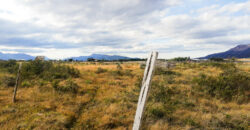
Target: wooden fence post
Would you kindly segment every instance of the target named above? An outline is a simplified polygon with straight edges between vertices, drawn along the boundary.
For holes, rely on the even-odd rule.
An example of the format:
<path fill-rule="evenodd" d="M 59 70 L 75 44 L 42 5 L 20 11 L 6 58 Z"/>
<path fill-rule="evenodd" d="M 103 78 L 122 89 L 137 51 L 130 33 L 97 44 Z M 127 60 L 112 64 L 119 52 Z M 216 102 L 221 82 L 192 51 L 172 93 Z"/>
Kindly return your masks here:
<path fill-rule="evenodd" d="M 149 58 L 147 59 L 146 66 L 144 73 L 143 82 L 142 80 L 142 85 L 139 98 L 138 101 L 137 107 L 136 114 L 134 119 L 133 130 L 139 130 L 140 128 L 141 122 L 143 115 L 144 109 L 146 102 L 148 94 L 150 87 L 151 82 L 155 67 L 156 61 L 158 56 L 158 52 L 152 52 Z"/>
<path fill-rule="evenodd" d="M 21 64 L 20 62 L 18 71 L 17 75 L 16 82 L 13 95 L 13 103 L 17 102 L 16 101 L 16 95 L 19 83 L 20 77 L 20 73 L 22 65 L 22 62 Z"/>

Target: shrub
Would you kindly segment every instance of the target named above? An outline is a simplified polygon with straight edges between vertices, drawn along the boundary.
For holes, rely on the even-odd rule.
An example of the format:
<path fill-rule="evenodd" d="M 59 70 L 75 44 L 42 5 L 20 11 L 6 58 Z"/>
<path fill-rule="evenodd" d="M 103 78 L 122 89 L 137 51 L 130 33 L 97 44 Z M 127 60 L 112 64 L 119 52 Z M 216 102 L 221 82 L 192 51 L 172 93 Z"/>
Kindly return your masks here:
<path fill-rule="evenodd" d="M 180 61 L 178 62 L 186 61 L 190 61 L 191 60 L 190 57 L 178 57 L 170 60 L 175 61 Z"/>
<path fill-rule="evenodd" d="M 154 107 L 149 110 L 151 114 L 153 117 L 158 119 L 163 118 L 166 114 L 166 113 L 165 109 L 161 106 L 156 106 L 158 107 Z"/>
<path fill-rule="evenodd" d="M 59 87 L 59 82 L 61 81 L 57 80 L 54 80 L 52 83 L 52 87 L 57 90 Z"/>
<path fill-rule="evenodd" d="M 162 119 L 166 119 L 167 121 L 171 121 L 173 119 L 173 115 L 172 114 L 175 110 L 176 109 L 172 106 L 174 105 L 168 104 L 158 103 L 160 104 L 154 104 L 148 108 L 147 113 L 146 111 L 146 116 L 154 117 L 152 118 L 156 120 Z"/>
<path fill-rule="evenodd" d="M 247 130 L 249 127 L 249 123 L 247 121 L 235 119 L 230 119 L 230 115 L 226 115 L 225 117 L 220 118 L 213 116 L 212 117 L 209 122 L 208 126 L 212 127 L 210 128 L 224 129 L 239 130 Z"/>
<path fill-rule="evenodd" d="M 27 63 L 23 65 L 21 72 L 23 80 L 24 79 L 33 79 L 37 77 L 46 80 L 60 79 L 75 78 L 79 77 L 80 75 L 80 74 L 79 70 L 75 69 L 75 68 L 64 65 L 53 65 L 52 62 L 48 61 L 42 61 L 36 60 L 38 61 L 32 61 Z"/>
<path fill-rule="evenodd" d="M 0 68 L 5 71 L 6 71 L 12 74 L 17 72 L 18 66 L 17 62 L 14 60 L 10 60 L 6 61 L 0 61 Z"/>
<path fill-rule="evenodd" d="M 92 84 L 94 82 L 91 80 L 85 80 L 85 83 L 88 84 Z"/>
<path fill-rule="evenodd" d="M 137 81 L 136 79 L 135 85 L 137 88 L 141 88 L 142 87 L 142 83 L 143 77 L 142 76 L 138 76 Z"/>
<path fill-rule="evenodd" d="M 205 63 L 201 63 L 201 65 L 206 66 L 211 66 L 219 68 L 226 71 L 235 71 L 236 69 L 236 67 L 234 63 L 230 63 L 216 62 L 203 62 Z"/>
<path fill-rule="evenodd" d="M 117 70 L 122 70 L 123 69 L 121 65 L 118 63 L 117 66 Z"/>
<path fill-rule="evenodd" d="M 151 91 L 152 95 L 151 93 L 152 96 L 150 96 L 151 100 L 155 102 L 162 102 L 166 103 L 170 101 L 171 101 L 171 97 L 173 96 L 174 92 L 172 89 L 158 83 L 154 82 L 152 84 L 153 87 L 150 89 L 152 89 Z"/>
<path fill-rule="evenodd" d="M 23 87 L 31 87 L 33 85 L 28 81 L 23 81 L 21 85 Z"/>
<path fill-rule="evenodd" d="M 43 77 L 41 76 L 44 72 L 49 71 L 49 69 L 53 67 L 52 63 L 50 62 L 37 60 L 35 61 L 31 61 L 27 63 L 25 63 L 22 67 L 21 73 L 23 78 L 26 79 L 31 79 L 37 77 Z"/>
<path fill-rule="evenodd" d="M 66 81 L 64 85 L 60 85 L 60 82 L 57 80 L 52 83 L 52 87 L 57 91 L 62 92 L 66 92 L 77 93 L 78 87 L 79 86 L 75 83 L 70 79 Z"/>
<path fill-rule="evenodd" d="M 219 58 L 213 57 L 208 60 L 212 61 L 221 62 L 225 60 L 223 58 Z"/>
<path fill-rule="evenodd" d="M 120 70 L 114 70 L 116 71 L 111 71 L 111 74 L 114 76 L 123 76 L 125 74 Z"/>
<path fill-rule="evenodd" d="M 39 82 L 39 86 L 43 86 L 47 84 L 47 82 L 43 80 L 40 80 Z"/>
<path fill-rule="evenodd" d="M 74 78 L 76 78 L 80 77 L 80 71 L 79 70 L 72 67 L 68 67 L 67 65 L 67 68 L 68 74 Z"/>
<path fill-rule="evenodd" d="M 229 70 L 224 72 L 217 77 L 209 76 L 202 74 L 197 78 L 195 78 L 194 77 L 193 82 L 197 84 L 198 91 L 199 90 L 213 97 L 215 97 L 221 99 L 225 101 L 232 101 L 234 98 L 236 101 L 240 101 L 241 103 L 248 100 L 248 97 L 247 92 L 249 92 L 250 90 L 250 78 L 249 74 L 242 72 L 236 70 L 234 71 Z"/>
<path fill-rule="evenodd" d="M 140 64 L 140 69 L 145 69 L 146 65 L 147 64 Z"/>
<path fill-rule="evenodd" d="M 180 75 L 180 73 L 177 73 L 173 71 L 169 70 L 165 68 L 160 67 L 156 67 L 155 71 L 155 75 Z"/>
<path fill-rule="evenodd" d="M 185 119 L 183 122 L 188 125 L 196 127 L 196 128 L 200 128 L 201 126 L 201 125 L 193 120 L 192 117 L 188 117 L 190 118 Z"/>
<path fill-rule="evenodd" d="M 107 72 L 107 69 L 104 69 L 100 67 L 99 66 L 97 70 L 98 71 L 94 72 L 98 74 Z"/>
<path fill-rule="evenodd" d="M 149 116 L 150 116 L 157 120 L 163 118 L 168 120 L 169 122 L 173 118 L 172 114 L 175 110 L 177 106 L 176 105 L 175 100 L 171 98 L 174 96 L 174 91 L 170 88 L 163 85 L 158 82 L 153 82 L 152 85 L 150 93 L 148 100 L 147 110 L 146 115 Z"/>
<path fill-rule="evenodd" d="M 2 82 L 3 83 L 5 87 L 14 87 L 16 83 L 16 78 L 15 77 L 5 76 L 7 77 L 3 77 Z"/>
<path fill-rule="evenodd" d="M 132 77 L 135 75 L 133 73 L 132 75 L 132 70 L 125 70 L 124 75 Z"/>
<path fill-rule="evenodd" d="M 50 62 L 45 62 L 40 60 L 37 60 L 30 62 L 31 71 L 36 75 L 39 75 L 43 72 L 51 68 L 52 67 L 52 63 Z"/>

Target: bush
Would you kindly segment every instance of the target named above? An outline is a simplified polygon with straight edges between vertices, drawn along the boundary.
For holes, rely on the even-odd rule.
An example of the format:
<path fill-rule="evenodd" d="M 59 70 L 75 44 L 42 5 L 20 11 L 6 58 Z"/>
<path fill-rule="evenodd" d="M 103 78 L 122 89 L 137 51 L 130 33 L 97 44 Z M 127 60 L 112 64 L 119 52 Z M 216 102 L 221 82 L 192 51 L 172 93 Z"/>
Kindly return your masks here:
<path fill-rule="evenodd" d="M 177 73 L 173 71 L 169 70 L 165 68 L 160 67 L 156 67 L 155 71 L 155 75 L 180 75 L 180 73 Z"/>
<path fill-rule="evenodd" d="M 133 73 L 132 75 L 132 70 L 125 70 L 124 73 L 124 75 L 132 77 L 135 75 Z"/>
<path fill-rule="evenodd" d="M 206 66 L 211 66 L 219 68 L 226 71 L 235 71 L 236 69 L 236 65 L 234 63 L 230 63 L 216 62 L 203 62 L 205 63 L 201 63 L 201 65 Z"/>
<path fill-rule="evenodd" d="M 123 76 L 125 74 L 120 70 L 114 70 L 116 71 L 111 71 L 111 74 L 114 76 Z"/>
<path fill-rule="evenodd" d="M 118 63 L 117 66 L 117 70 L 122 70 L 123 69 L 121 65 Z"/>
<path fill-rule="evenodd" d="M 149 110 L 151 114 L 153 117 L 158 119 L 163 118 L 166 114 L 166 113 L 165 109 L 161 106 L 156 106 L 158 107 L 154 107 Z"/>
<path fill-rule="evenodd" d="M 182 62 L 185 61 L 190 61 L 191 60 L 190 57 L 178 57 L 170 60 L 175 61 Z"/>
<path fill-rule="evenodd" d="M 138 77 L 135 83 L 135 86 L 140 89 L 142 87 L 142 83 L 143 77 L 142 76 L 138 76 Z"/>
<path fill-rule="evenodd" d="M 117 69 L 113 71 L 110 71 L 110 74 L 114 76 L 121 76 L 125 75 L 127 76 L 131 76 L 134 74 L 130 73 L 133 71 L 129 70 L 124 70 L 126 71 L 122 70 L 122 66 L 121 68 L 120 64 L 117 64 Z"/>
<path fill-rule="evenodd" d="M 104 69 L 100 67 L 99 66 L 97 70 L 98 71 L 94 72 L 98 74 L 107 72 L 107 69 Z"/>
<path fill-rule="evenodd" d="M 183 121 L 183 122 L 188 125 L 193 126 L 197 128 L 200 128 L 202 126 L 200 124 L 196 122 L 190 117 L 186 119 Z"/>
<path fill-rule="evenodd" d="M 57 80 L 54 80 L 52 83 L 52 87 L 57 90 L 59 87 L 59 82 L 61 81 Z"/>
<path fill-rule="evenodd" d="M 140 64 L 140 69 L 145 69 L 146 65 L 147 64 Z"/>
<path fill-rule="evenodd" d="M 78 87 L 78 85 L 71 80 L 67 80 L 64 85 L 60 85 L 60 82 L 57 80 L 52 83 L 52 87 L 57 91 L 62 92 L 66 92 L 77 93 Z"/>
<path fill-rule="evenodd" d="M 23 65 L 21 72 L 22 78 L 28 80 L 28 79 L 41 78 L 45 80 L 51 80 L 51 81 L 55 79 L 63 79 L 72 78 L 76 78 L 80 76 L 80 74 L 79 70 L 76 69 L 65 65 L 53 65 L 52 62 L 46 61 L 42 61 L 38 60 L 36 61 L 32 61 L 27 63 Z"/>
<path fill-rule="evenodd" d="M 43 80 L 40 80 L 39 82 L 39 86 L 44 86 L 48 84 L 49 83 Z"/>
<path fill-rule="evenodd" d="M 62 65 L 58 65 L 56 66 L 52 66 L 54 67 L 50 68 L 50 71 L 46 71 L 43 76 L 45 77 L 49 77 L 55 79 L 62 79 L 73 78 L 77 78 L 81 75 L 80 74 L 79 70 L 73 68 L 68 66 Z M 49 76 L 50 75 L 52 76 Z"/>
<path fill-rule="evenodd" d="M 209 76 L 202 74 L 197 78 L 195 78 L 194 77 L 193 82 L 197 84 L 198 91 L 199 90 L 213 97 L 215 97 L 221 99 L 225 101 L 231 101 L 234 99 L 240 103 L 245 102 L 243 101 L 248 101 L 248 97 L 247 92 L 249 92 L 250 90 L 250 78 L 249 74 L 235 70 L 236 71 L 229 70 L 224 72 L 217 77 Z"/>
<path fill-rule="evenodd" d="M 225 60 L 222 58 L 218 58 L 214 57 L 209 59 L 211 61 L 221 62 Z"/>
<path fill-rule="evenodd" d="M 88 84 L 92 84 L 94 82 L 91 80 L 85 80 L 85 83 Z"/>
<path fill-rule="evenodd" d="M 2 82 L 5 87 L 14 87 L 16 83 L 16 78 L 14 77 L 6 76 L 8 77 L 3 77 Z"/>
<path fill-rule="evenodd" d="M 171 120 L 173 116 L 172 115 L 176 108 L 177 107 L 175 102 L 177 102 L 172 98 L 174 95 L 174 90 L 173 92 L 172 88 L 169 88 L 161 84 L 158 83 L 160 82 L 153 82 L 152 85 L 150 93 L 148 100 L 148 105 L 149 103 L 147 110 L 146 115 L 149 116 L 153 117 L 155 119 L 159 119 L 163 118 L 169 120 Z"/>
<path fill-rule="evenodd" d="M 0 68 L 5 71 L 6 71 L 12 74 L 17 72 L 18 66 L 17 62 L 14 60 L 10 60 L 6 61 L 0 61 Z"/>
<path fill-rule="evenodd" d="M 160 102 L 167 103 L 171 101 L 171 97 L 173 96 L 174 92 L 172 89 L 167 87 L 155 82 L 153 82 L 152 85 L 154 87 L 150 88 L 152 89 L 151 92 L 152 93 L 150 97 L 150 101 L 151 100 L 155 102 Z"/>
<path fill-rule="evenodd" d="M 33 85 L 31 83 L 27 81 L 23 81 L 21 85 L 23 87 L 31 87 Z"/>
<path fill-rule="evenodd" d="M 53 66 L 51 62 L 37 60 L 35 61 L 31 61 L 27 63 L 25 63 L 22 67 L 21 74 L 24 79 L 32 79 L 36 77 L 42 77 L 42 73 L 43 75 L 46 71 L 50 71 Z"/>

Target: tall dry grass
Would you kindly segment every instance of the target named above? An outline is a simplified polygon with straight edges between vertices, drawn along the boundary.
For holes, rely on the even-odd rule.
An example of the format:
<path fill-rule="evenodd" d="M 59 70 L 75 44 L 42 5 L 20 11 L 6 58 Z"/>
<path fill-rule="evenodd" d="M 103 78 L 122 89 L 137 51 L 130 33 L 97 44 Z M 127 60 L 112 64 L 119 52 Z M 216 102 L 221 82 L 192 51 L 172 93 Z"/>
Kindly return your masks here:
<path fill-rule="evenodd" d="M 75 93 L 59 91 L 53 87 L 53 82 L 40 79 L 32 80 L 31 86 L 21 86 L 18 91 L 17 96 L 18 101 L 15 104 L 11 103 L 12 87 L 6 87 L 0 84 L 0 125 L 1 129 L 131 129 L 133 121 L 140 89 L 140 85 L 143 73 L 139 63 L 110 63 L 86 62 L 88 63 L 62 63 L 65 65 L 73 67 L 79 70 L 80 74 L 78 78 L 70 77 L 67 79 L 61 79 L 57 87 L 65 87 L 68 79 L 74 82 L 78 87 Z M 176 67 L 168 69 L 164 68 L 158 68 L 155 73 L 144 116 L 142 129 L 162 130 L 169 129 L 248 129 L 250 120 L 249 116 L 250 106 L 249 102 L 239 104 L 235 101 L 224 102 L 223 100 L 205 94 L 204 92 L 194 89 L 195 85 L 193 79 L 200 76 L 200 74 L 204 74 L 208 76 L 216 77 L 224 72 L 223 68 L 214 65 L 199 63 L 177 63 Z M 237 63 L 237 67 L 240 71 L 249 73 L 250 68 L 249 64 L 243 64 Z M 5 71 L 0 71 L 0 79 L 6 75 L 15 76 L 14 74 L 10 74 Z"/>

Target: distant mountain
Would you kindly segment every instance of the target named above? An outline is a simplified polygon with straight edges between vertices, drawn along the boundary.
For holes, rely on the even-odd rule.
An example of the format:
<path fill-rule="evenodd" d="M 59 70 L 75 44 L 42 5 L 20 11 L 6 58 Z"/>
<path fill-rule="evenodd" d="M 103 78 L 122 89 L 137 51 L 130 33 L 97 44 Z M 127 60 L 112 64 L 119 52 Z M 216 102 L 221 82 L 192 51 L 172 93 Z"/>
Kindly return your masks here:
<path fill-rule="evenodd" d="M 225 52 L 217 53 L 213 54 L 200 58 L 201 59 L 217 58 L 233 58 L 231 57 L 240 58 L 250 58 L 250 44 L 246 45 L 239 45 Z"/>
<path fill-rule="evenodd" d="M 140 59 L 138 58 L 132 58 L 123 56 L 115 55 L 109 55 L 97 54 L 93 54 L 89 56 L 84 56 L 74 57 L 68 58 L 65 60 L 71 59 L 79 61 L 87 61 L 88 58 L 92 58 L 98 60 L 105 60 L 109 61 L 116 60 L 123 60 L 136 59 Z"/>
<path fill-rule="evenodd" d="M 17 60 L 34 60 L 35 58 L 35 57 L 25 54 L 21 53 L 13 54 L 5 53 L 1 53 L 0 51 L 0 60 L 8 60 L 12 59 Z"/>

